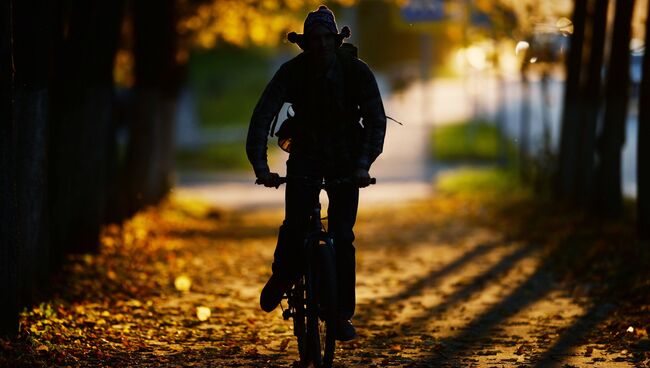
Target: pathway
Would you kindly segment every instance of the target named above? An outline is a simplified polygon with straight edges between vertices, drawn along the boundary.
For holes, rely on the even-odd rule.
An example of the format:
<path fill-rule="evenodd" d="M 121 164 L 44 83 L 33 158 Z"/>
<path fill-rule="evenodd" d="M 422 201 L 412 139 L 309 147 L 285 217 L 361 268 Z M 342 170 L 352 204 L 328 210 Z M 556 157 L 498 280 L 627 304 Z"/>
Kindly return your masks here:
<path fill-rule="evenodd" d="M 556 258 L 539 244 L 516 241 L 496 227 L 479 225 L 473 218 L 490 217 L 489 212 L 474 203 L 441 198 L 362 210 L 357 226 L 358 302 L 354 321 L 360 337 L 355 341 L 337 345 L 337 367 L 633 367 L 633 352 L 618 350 L 587 334 L 607 317 L 611 305 L 593 303 L 584 295 L 559 284 L 548 267 Z M 58 297 L 22 317 L 27 345 L 5 350 L 20 355 L 26 366 L 73 365 L 77 366 L 216 367 L 292 367 L 297 355 L 290 322 L 282 320 L 279 309 L 267 315 L 258 308 L 259 293 L 269 274 L 272 251 L 282 210 L 226 211 L 212 208 L 177 197 L 171 202 L 140 214 L 121 228 L 109 227 L 102 238 L 102 253 L 96 257 L 84 256 L 66 266 L 72 274 L 66 285 L 58 286 Z M 5 353 L 0 355 L 0 366 L 7 363 Z"/>

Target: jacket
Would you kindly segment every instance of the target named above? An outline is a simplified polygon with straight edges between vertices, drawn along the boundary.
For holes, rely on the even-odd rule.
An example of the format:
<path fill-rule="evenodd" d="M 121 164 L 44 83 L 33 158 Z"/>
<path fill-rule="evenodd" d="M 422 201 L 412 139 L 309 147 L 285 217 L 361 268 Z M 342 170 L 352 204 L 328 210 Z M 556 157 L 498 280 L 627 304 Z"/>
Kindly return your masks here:
<path fill-rule="evenodd" d="M 369 170 L 372 164 L 382 151 L 386 128 L 386 118 L 382 101 L 374 76 L 367 64 L 355 57 L 346 57 L 337 52 L 337 57 L 325 74 L 331 86 L 333 106 L 324 115 L 333 120 L 347 120 L 336 122 L 350 125 L 359 124 L 357 136 L 351 143 L 355 147 L 349 147 L 352 154 L 351 158 L 358 168 Z M 268 136 L 272 120 L 279 112 L 285 102 L 291 103 L 297 118 L 303 121 L 320 118 L 309 111 L 305 97 L 308 88 L 317 88 L 309 84 L 309 62 L 307 53 L 301 53 L 282 65 L 267 85 L 254 110 L 249 126 L 246 144 L 246 152 L 257 177 L 269 172 L 267 157 Z M 304 134 L 294 138 L 296 146 L 309 146 Z M 362 117 L 362 125 L 357 120 Z M 303 129 L 309 125 L 303 124 Z"/>

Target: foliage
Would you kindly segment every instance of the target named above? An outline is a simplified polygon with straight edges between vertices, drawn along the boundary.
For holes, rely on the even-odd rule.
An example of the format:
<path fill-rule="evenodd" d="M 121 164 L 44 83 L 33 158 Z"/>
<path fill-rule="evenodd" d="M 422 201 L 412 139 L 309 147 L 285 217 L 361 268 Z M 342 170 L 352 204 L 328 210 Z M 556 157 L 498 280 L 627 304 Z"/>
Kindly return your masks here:
<path fill-rule="evenodd" d="M 497 161 L 500 157 L 502 145 L 507 142 L 506 154 L 512 154 L 514 151 L 514 146 L 504 137 L 499 133 L 495 124 L 484 121 L 468 121 L 436 127 L 433 131 L 431 138 L 432 142 L 432 154 L 434 159 L 445 161 Z"/>
<path fill-rule="evenodd" d="M 246 155 L 244 142 L 223 142 L 208 144 L 197 149 L 189 150 L 190 149 L 177 150 L 176 157 L 177 166 L 181 169 L 204 170 L 210 171 L 227 170 L 242 170 L 250 168 Z"/>
<path fill-rule="evenodd" d="M 211 48 L 222 42 L 242 47 L 251 45 L 266 46 L 276 46 L 288 31 L 302 29 L 302 24 L 306 13 L 315 9 L 322 2 L 315 0 L 214 0 L 200 2 L 198 6 L 188 0 L 184 0 L 180 3 L 184 14 L 178 24 L 178 30 L 181 36 L 189 42 L 190 47 Z M 354 4 L 357 0 L 339 0 L 334 2 L 346 6 Z"/>
<path fill-rule="evenodd" d="M 436 180 L 435 186 L 438 191 L 447 194 L 477 194 L 498 196 L 506 194 L 525 193 L 526 189 L 520 184 L 517 174 L 512 170 L 492 167 L 482 168 L 471 168 L 467 167 L 448 171 L 440 174 Z"/>
<path fill-rule="evenodd" d="M 238 49 L 230 47 L 221 47 L 214 50 L 203 52 L 193 52 L 189 62 L 189 73 L 188 80 L 195 97 L 198 114 L 201 124 L 209 126 L 242 126 L 248 123 L 256 103 L 270 77 L 271 54 L 263 49 Z"/>

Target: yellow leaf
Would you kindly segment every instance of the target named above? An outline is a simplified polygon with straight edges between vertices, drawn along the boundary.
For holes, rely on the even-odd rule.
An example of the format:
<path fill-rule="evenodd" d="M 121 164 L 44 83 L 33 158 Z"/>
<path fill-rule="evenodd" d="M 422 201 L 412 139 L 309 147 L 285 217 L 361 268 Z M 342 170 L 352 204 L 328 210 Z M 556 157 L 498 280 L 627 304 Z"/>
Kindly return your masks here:
<path fill-rule="evenodd" d="M 201 306 L 196 308 L 196 314 L 199 321 L 205 321 L 210 317 L 211 313 L 211 312 L 210 308 Z"/>
<path fill-rule="evenodd" d="M 111 280 L 113 280 L 117 279 L 117 275 L 113 270 L 109 270 L 107 273 L 107 278 Z"/>
<path fill-rule="evenodd" d="M 176 277 L 174 284 L 176 289 L 180 291 L 184 291 L 185 292 L 190 290 L 191 284 L 191 280 L 188 276 L 184 275 L 183 275 Z"/>
<path fill-rule="evenodd" d="M 280 348 L 281 351 L 285 351 L 286 350 L 289 343 L 291 339 L 289 338 L 285 338 L 281 343 L 279 348 Z"/>

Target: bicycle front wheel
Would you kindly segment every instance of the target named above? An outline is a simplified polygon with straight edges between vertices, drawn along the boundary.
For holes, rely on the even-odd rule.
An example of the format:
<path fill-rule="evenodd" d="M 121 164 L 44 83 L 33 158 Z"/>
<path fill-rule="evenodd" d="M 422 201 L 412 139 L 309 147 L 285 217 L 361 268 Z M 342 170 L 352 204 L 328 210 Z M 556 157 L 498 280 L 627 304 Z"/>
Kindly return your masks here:
<path fill-rule="evenodd" d="M 327 368 L 332 367 L 334 355 L 337 319 L 338 314 L 337 289 L 336 262 L 333 247 L 328 243 L 318 245 L 314 255 L 313 266 L 307 276 L 307 335 L 310 347 L 310 352 L 316 366 Z"/>

